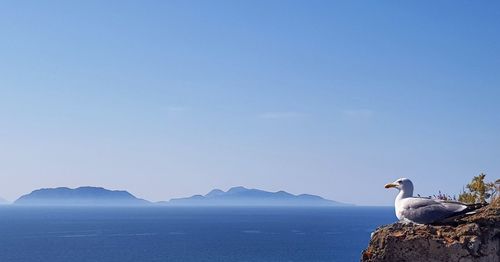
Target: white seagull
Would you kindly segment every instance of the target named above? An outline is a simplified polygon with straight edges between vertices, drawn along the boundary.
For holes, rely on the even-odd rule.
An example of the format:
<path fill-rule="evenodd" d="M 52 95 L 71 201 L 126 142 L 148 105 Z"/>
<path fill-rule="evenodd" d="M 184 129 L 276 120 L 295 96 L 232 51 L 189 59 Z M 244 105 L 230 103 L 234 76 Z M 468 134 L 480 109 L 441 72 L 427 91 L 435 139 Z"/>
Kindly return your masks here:
<path fill-rule="evenodd" d="M 404 222 L 412 222 L 420 224 L 429 224 L 439 222 L 445 219 L 466 213 L 474 209 L 477 209 L 477 205 L 469 206 L 463 203 L 455 201 L 449 201 L 418 197 L 413 197 L 413 183 L 408 178 L 400 178 L 394 182 L 385 185 L 385 188 L 397 188 L 399 192 L 395 200 L 395 211 L 398 219 Z"/>

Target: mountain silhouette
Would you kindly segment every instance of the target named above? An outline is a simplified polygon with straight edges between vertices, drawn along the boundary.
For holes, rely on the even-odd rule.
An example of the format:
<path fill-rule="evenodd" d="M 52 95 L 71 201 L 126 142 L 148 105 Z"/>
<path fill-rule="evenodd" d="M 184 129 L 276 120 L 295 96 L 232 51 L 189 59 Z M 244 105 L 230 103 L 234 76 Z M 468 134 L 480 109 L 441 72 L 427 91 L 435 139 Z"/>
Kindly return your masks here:
<path fill-rule="evenodd" d="M 256 189 L 250 189 L 240 186 L 231 188 L 226 192 L 216 188 L 205 195 L 196 195 L 185 198 L 176 198 L 164 203 L 169 205 L 204 206 L 335 206 L 348 205 L 348 204 L 326 199 L 315 195 L 305 194 L 295 195 L 284 191 L 272 192 Z"/>
<path fill-rule="evenodd" d="M 129 206 L 146 205 L 151 203 L 147 201 L 136 197 L 126 191 L 114 190 L 110 190 L 100 187 L 93 187 L 87 186 L 73 189 L 64 187 L 39 189 L 22 196 L 13 203 L 16 205 L 36 205 L 73 206 Z"/>

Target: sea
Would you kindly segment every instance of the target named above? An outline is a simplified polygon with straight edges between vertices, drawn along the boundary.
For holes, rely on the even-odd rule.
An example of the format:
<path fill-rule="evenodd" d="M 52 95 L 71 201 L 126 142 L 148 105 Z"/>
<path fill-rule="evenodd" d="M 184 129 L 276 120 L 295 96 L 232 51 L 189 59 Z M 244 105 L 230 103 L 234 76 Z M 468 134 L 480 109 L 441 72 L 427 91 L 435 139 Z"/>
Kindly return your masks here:
<path fill-rule="evenodd" d="M 367 246 L 371 233 L 379 226 L 394 222 L 396 218 L 392 207 L 319 207 L 301 208 L 279 207 L 90 207 L 26 207 L 6 206 L 0 208 L 0 262 L 111 262 L 224 261 L 359 261 L 362 250 Z"/>

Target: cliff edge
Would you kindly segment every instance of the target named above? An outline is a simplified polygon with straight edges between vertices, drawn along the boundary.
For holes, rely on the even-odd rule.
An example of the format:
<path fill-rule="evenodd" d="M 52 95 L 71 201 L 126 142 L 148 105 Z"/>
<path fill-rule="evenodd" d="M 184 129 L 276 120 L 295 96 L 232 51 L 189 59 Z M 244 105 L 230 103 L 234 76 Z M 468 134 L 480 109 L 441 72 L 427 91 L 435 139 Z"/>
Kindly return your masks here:
<path fill-rule="evenodd" d="M 500 197 L 493 203 L 478 210 L 476 214 L 456 219 L 448 224 L 438 225 L 425 225 L 396 223 L 378 228 L 372 235 L 368 248 L 363 251 L 361 261 L 369 262 L 384 261 L 417 262 L 421 261 L 430 262 L 452 261 L 463 262 L 470 261 L 493 262 L 500 262 Z"/>

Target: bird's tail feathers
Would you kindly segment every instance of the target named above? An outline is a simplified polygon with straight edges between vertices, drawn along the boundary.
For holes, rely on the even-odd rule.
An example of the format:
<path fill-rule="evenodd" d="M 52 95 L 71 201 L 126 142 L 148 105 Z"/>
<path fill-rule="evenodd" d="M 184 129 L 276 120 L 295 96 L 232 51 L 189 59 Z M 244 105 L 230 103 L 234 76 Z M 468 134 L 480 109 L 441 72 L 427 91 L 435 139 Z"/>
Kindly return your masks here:
<path fill-rule="evenodd" d="M 466 204 L 467 208 L 464 210 L 465 214 L 469 214 L 467 213 L 471 212 L 475 213 L 475 209 L 476 210 L 480 208 L 484 207 L 488 205 L 488 203 L 475 203 L 473 204 Z"/>

